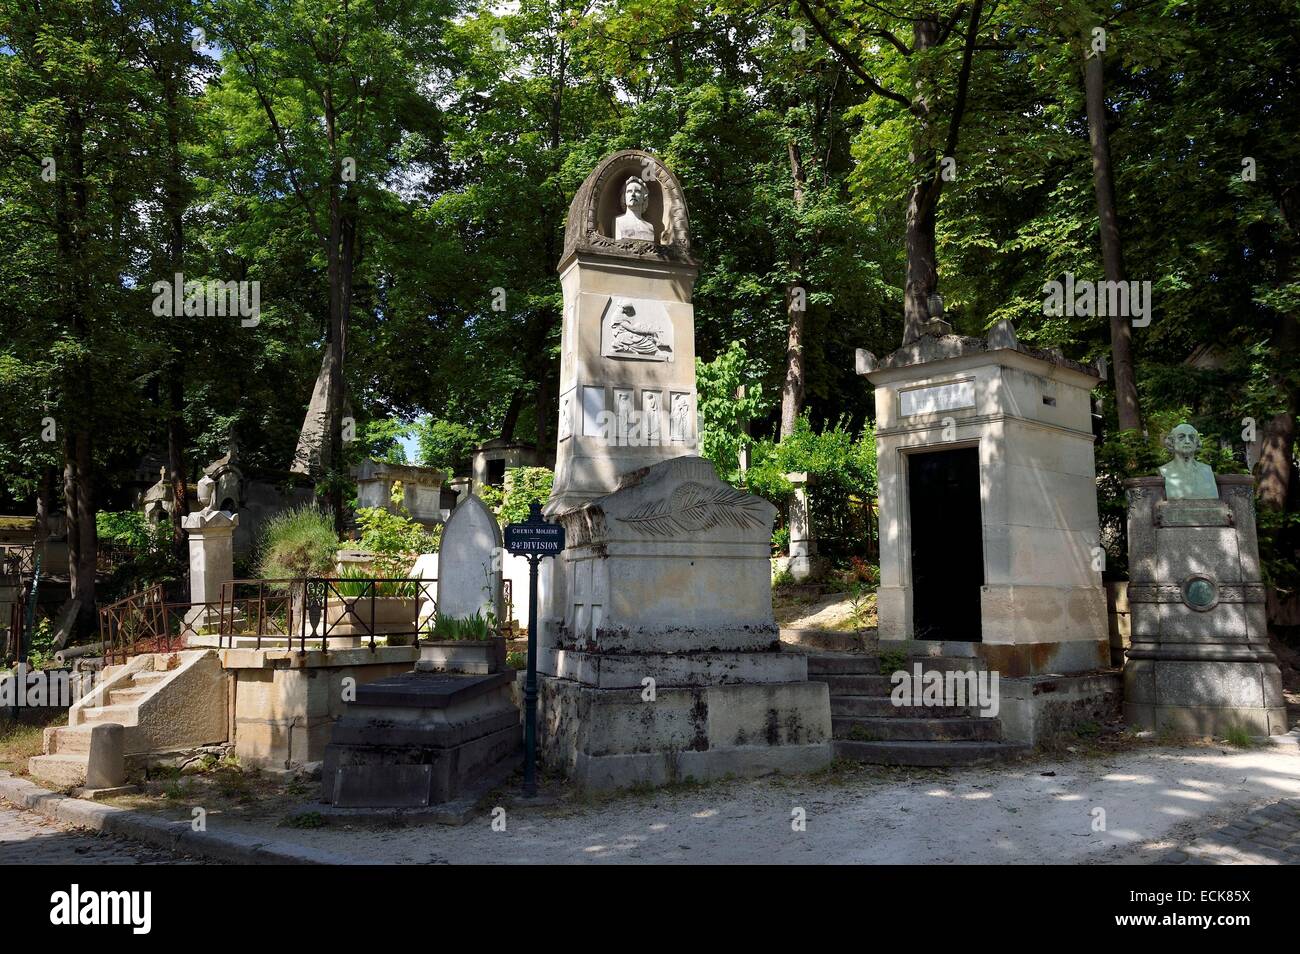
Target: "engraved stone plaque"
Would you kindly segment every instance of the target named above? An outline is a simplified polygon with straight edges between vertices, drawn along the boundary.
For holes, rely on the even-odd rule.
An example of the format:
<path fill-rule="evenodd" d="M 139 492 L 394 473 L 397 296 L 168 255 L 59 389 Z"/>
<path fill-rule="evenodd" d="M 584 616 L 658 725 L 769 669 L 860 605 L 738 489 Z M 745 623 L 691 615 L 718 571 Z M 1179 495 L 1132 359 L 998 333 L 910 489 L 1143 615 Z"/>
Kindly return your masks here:
<path fill-rule="evenodd" d="M 1232 512 L 1227 504 L 1217 499 L 1176 498 L 1158 502 L 1155 507 L 1154 522 L 1157 527 L 1227 527 L 1233 525 Z"/>
<path fill-rule="evenodd" d="M 974 380 L 967 380 L 902 391 L 899 394 L 901 416 L 907 417 L 975 406 Z"/>

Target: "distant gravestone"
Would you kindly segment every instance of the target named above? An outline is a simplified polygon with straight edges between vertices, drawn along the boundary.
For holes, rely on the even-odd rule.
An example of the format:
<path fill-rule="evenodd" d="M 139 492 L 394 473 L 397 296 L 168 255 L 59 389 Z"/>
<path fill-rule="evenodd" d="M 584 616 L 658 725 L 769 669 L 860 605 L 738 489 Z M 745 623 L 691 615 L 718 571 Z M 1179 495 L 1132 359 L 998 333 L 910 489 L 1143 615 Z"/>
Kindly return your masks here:
<path fill-rule="evenodd" d="M 456 507 L 446 523 L 439 551 L 438 614 L 445 617 L 466 618 L 478 612 L 486 617 L 490 613 L 499 618 L 501 575 L 496 554 L 501 546 L 501 533 L 495 517 L 477 496 L 470 495 Z"/>

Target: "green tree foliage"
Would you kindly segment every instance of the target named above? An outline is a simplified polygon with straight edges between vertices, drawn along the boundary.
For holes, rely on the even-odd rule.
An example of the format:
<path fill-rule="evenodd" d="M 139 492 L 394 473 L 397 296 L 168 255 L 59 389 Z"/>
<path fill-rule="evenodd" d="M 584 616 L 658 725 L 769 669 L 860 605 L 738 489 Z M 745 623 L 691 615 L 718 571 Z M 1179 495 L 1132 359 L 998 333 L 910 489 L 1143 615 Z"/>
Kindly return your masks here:
<path fill-rule="evenodd" d="M 804 472 L 810 478 L 809 497 L 813 525 L 822 553 L 833 558 L 844 558 L 865 553 L 870 532 L 868 507 L 877 493 L 875 436 L 873 427 L 866 424 L 856 438 L 844 419 L 816 431 L 805 414 L 797 421 L 794 433 L 778 443 L 766 440 L 755 443 L 752 468 L 744 476 L 749 490 L 767 498 L 778 506 L 780 523 L 784 524 L 794 487 L 785 475 Z"/>
<path fill-rule="evenodd" d="M 527 520 L 531 503 L 545 504 L 550 495 L 554 480 L 554 472 L 547 468 L 539 467 L 518 467 L 508 472 L 506 481 L 507 485 L 498 514 L 498 520 L 503 527 L 507 524 Z"/>
<path fill-rule="evenodd" d="M 415 434 L 418 445 L 418 463 L 423 466 L 437 467 L 452 475 L 460 475 L 467 471 L 474 448 L 482 443 L 479 433 L 470 427 L 453 421 L 425 416 L 415 424 Z"/>
<path fill-rule="evenodd" d="M 908 281 L 907 239 L 931 202 L 938 286 L 957 332 L 977 335 L 1007 317 L 1025 342 L 1086 361 L 1109 354 L 1105 317 L 1044 313 L 1044 282 L 1102 277 L 1081 60 L 1094 27 L 1104 28 L 1106 108 L 1126 273 L 1152 287 L 1152 321 L 1132 334 L 1146 435 L 1119 436 L 1111 383 L 1098 388 L 1100 501 L 1113 568 L 1122 557 L 1121 479 L 1157 464 L 1162 429 L 1187 415 L 1224 471 L 1259 456 L 1262 541 L 1275 583 L 1294 578 L 1300 487 L 1294 460 L 1300 392 L 1300 285 L 1295 182 L 1300 175 L 1300 77 L 1293 64 L 1300 11 L 1263 0 L 1103 4 L 1087 0 L 914 4 L 811 0 L 791 4 L 528 0 L 502 7 L 474 0 L 214 0 L 64 0 L 36 5 L 0 0 L 0 494 L 8 512 L 63 511 L 72 519 L 76 587 L 94 582 L 95 512 L 134 507 L 142 461 L 177 440 L 189 481 L 237 435 L 245 472 L 276 477 L 290 461 L 312 387 L 332 346 L 339 351 L 357 433 L 344 464 L 368 455 L 397 461 L 409 421 L 422 463 L 464 474 L 471 447 L 498 435 L 554 448 L 562 297 L 556 275 L 567 207 L 577 185 L 608 151 L 640 147 L 659 154 L 682 181 L 700 273 L 693 289 L 703 451 L 731 481 L 745 423 L 756 438 L 748 485 L 783 503 L 786 470 L 818 473 L 813 500 L 859 500 L 873 492 L 872 387 L 852 373 L 855 347 L 885 355 L 899 343 Z M 260 321 L 155 315 L 152 284 L 179 265 L 188 278 L 260 282 Z M 779 446 L 782 403 L 806 417 Z M 954 176 L 933 178 L 950 154 Z"/>
<path fill-rule="evenodd" d="M 749 369 L 745 345 L 737 340 L 710 362 L 697 359 L 698 416 L 700 432 L 700 454 L 712 462 L 723 480 L 738 484 L 741 450 L 754 444 L 749 426 L 768 406 L 760 381 L 754 379 Z"/>

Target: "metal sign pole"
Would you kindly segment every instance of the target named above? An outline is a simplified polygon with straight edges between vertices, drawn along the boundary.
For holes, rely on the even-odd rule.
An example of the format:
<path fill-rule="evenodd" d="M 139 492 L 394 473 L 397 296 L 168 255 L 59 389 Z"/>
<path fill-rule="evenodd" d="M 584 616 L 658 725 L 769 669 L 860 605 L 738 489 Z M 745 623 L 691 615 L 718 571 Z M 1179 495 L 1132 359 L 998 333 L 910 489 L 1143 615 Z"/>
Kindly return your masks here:
<path fill-rule="evenodd" d="M 542 515 L 540 504 L 535 502 L 530 505 L 530 514 L 526 521 L 506 525 L 504 543 L 507 551 L 527 558 L 529 562 L 529 581 L 527 664 L 524 691 L 524 727 L 525 757 L 523 795 L 530 798 L 537 795 L 537 707 L 538 695 L 537 664 L 538 630 L 537 597 L 539 563 L 545 557 L 558 555 L 564 548 L 564 530 L 562 526 L 548 523 Z"/>
<path fill-rule="evenodd" d="M 531 553 L 528 557 L 530 580 L 528 623 L 527 665 L 524 696 L 525 710 L 525 759 L 523 792 L 526 797 L 535 797 L 537 793 L 536 767 L 537 751 L 536 715 L 538 694 L 536 665 L 537 661 L 537 597 L 538 567 L 542 556 Z"/>

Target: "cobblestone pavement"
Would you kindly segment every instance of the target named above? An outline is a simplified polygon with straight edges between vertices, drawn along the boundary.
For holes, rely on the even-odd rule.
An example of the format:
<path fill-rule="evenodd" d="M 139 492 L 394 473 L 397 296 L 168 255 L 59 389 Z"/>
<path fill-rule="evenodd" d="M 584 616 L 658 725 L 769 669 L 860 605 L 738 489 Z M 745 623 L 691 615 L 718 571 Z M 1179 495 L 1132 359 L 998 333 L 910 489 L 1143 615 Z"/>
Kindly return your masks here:
<path fill-rule="evenodd" d="M 1291 798 L 1252 812 L 1227 825 L 1197 837 L 1164 855 L 1157 864 L 1300 864 L 1300 799 Z"/>
<path fill-rule="evenodd" d="M 0 865 L 55 865 L 110 864 L 115 865 L 197 863 L 192 859 L 114 836 L 74 829 L 49 820 L 35 813 L 19 809 L 0 800 Z"/>

